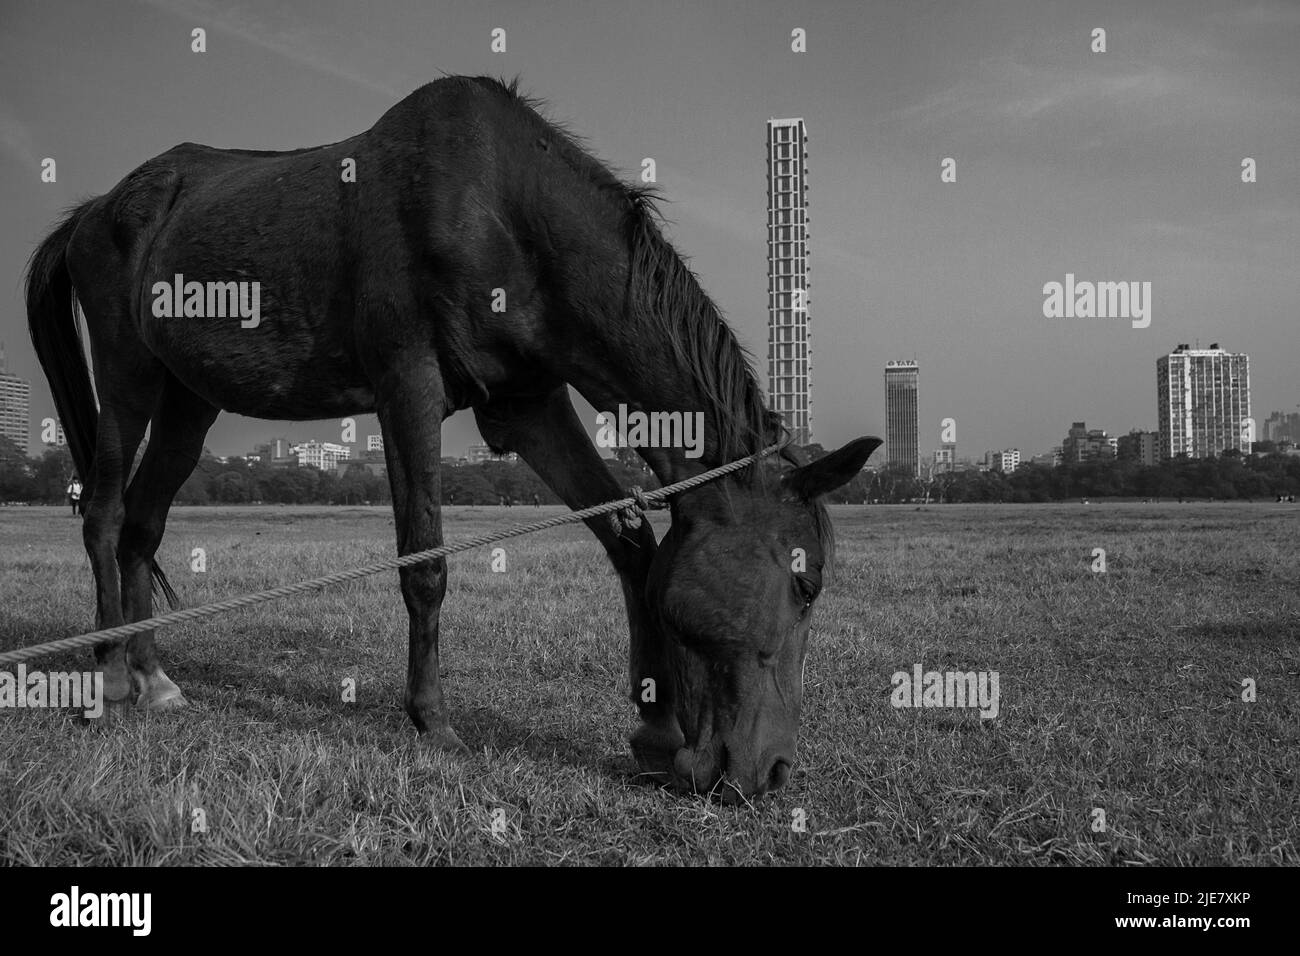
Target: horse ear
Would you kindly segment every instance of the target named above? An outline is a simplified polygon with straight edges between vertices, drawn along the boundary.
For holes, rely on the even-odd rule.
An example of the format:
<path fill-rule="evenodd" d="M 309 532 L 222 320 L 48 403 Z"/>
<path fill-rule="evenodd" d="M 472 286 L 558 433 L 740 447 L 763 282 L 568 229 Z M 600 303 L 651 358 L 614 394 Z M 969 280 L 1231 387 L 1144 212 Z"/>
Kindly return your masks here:
<path fill-rule="evenodd" d="M 815 461 L 795 469 L 786 474 L 782 480 L 786 488 L 803 500 L 810 500 L 848 483 L 859 473 L 871 454 L 884 443 L 877 437 L 863 437 L 853 441 Z"/>

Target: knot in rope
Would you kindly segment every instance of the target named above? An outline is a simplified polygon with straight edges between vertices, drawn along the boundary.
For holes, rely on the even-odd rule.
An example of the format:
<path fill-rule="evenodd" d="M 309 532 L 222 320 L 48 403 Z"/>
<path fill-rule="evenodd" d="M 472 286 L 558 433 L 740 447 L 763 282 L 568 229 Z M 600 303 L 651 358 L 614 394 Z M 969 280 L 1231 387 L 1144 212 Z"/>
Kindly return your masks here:
<path fill-rule="evenodd" d="M 631 486 L 628 490 L 628 495 L 633 500 L 631 504 L 623 510 L 612 512 L 609 517 L 611 525 L 616 534 L 620 534 L 625 530 L 635 530 L 639 528 L 645 517 L 645 512 L 654 508 L 662 508 L 666 506 L 660 501 L 649 499 L 640 486 Z"/>

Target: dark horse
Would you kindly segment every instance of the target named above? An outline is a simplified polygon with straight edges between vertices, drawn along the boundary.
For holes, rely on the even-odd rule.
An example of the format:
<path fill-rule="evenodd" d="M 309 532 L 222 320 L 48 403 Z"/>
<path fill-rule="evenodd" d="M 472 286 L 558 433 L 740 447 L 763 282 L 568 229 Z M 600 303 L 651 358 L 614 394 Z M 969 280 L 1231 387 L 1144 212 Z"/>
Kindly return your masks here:
<path fill-rule="evenodd" d="M 30 330 L 87 493 L 84 539 L 96 580 L 98 627 L 149 617 L 155 584 L 175 606 L 175 596 L 154 559 L 173 497 L 196 465 L 208 430 L 221 410 L 262 418 L 303 420 L 376 411 L 382 426 L 400 554 L 440 545 L 440 425 L 455 411 L 472 407 L 482 436 L 495 452 L 516 451 L 571 508 L 622 497 L 571 404 L 569 384 L 599 408 L 704 414 L 704 453 L 689 458 L 680 447 L 637 449 L 663 483 L 683 479 L 782 439 L 779 416 L 766 409 L 745 352 L 659 228 L 651 196 L 622 182 L 514 89 L 492 79 L 456 77 L 425 85 L 394 106 L 369 131 L 336 144 L 284 153 L 180 145 L 139 167 L 108 193 L 73 210 L 34 253 L 26 288 Z M 605 519 L 589 522 L 619 574 L 630 619 L 630 688 L 643 720 L 631 743 L 642 769 L 680 787 L 754 795 L 784 784 L 794 759 L 810 613 L 832 545 L 821 495 L 853 478 L 880 441 L 859 439 L 811 464 L 787 451 L 780 470 L 754 467 L 675 498 L 670 529 L 658 544 L 647 522 L 617 530 Z M 439 615 L 447 565 L 440 559 L 402 570 L 400 581 L 409 616 L 409 665 L 404 707 L 424 739 L 441 748 L 463 748 L 449 721 L 439 675 Z M 139 706 L 164 709 L 185 701 L 161 667 L 152 632 L 95 651 L 108 699 L 120 710 L 135 686 Z M 244 321 L 209 293 L 257 282 L 261 321 Z M 208 289 L 167 304 L 177 274 Z M 81 345 L 77 303 L 89 328 L 95 391 Z M 134 478 L 127 474 L 148 425 L 151 437 Z"/>

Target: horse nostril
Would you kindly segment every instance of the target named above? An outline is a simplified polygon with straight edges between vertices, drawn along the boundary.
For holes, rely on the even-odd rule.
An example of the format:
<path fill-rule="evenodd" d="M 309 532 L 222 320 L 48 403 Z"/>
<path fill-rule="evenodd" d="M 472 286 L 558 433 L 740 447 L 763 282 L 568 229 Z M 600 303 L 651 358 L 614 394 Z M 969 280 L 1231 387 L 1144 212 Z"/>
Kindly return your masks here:
<path fill-rule="evenodd" d="M 768 777 L 768 789 L 773 790 L 781 788 L 788 782 L 791 772 L 791 765 L 786 759 L 777 759 L 773 765 Z"/>

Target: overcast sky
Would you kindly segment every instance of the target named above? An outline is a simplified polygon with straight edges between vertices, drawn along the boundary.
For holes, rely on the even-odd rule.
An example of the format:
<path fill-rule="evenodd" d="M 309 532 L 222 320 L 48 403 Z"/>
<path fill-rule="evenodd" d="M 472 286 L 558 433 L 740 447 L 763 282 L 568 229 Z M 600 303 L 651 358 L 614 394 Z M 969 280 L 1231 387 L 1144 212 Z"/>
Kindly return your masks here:
<path fill-rule="evenodd" d="M 20 278 L 28 256 L 60 211 L 80 199 L 107 191 L 135 166 L 182 141 L 256 149 L 298 148 L 337 141 L 367 128 L 400 97 L 444 72 L 515 76 L 629 179 L 645 156 L 654 157 L 674 239 L 765 373 L 766 288 L 764 123 L 769 117 L 804 116 L 809 127 L 815 439 L 830 447 L 867 432 L 884 436 L 884 363 L 898 357 L 920 361 L 921 453 L 938 446 L 941 418 L 955 417 L 960 455 L 1013 446 L 1034 455 L 1059 442 L 1075 419 L 1117 433 L 1156 426 L 1155 361 L 1180 341 L 1250 353 L 1255 418 L 1300 404 L 1297 281 L 1300 277 L 1300 2 L 1272 2 L 830 2 L 476 2 L 313 0 L 286 2 L 0 0 L 0 330 L 13 372 L 33 380 L 33 425 L 54 411 L 26 332 Z M 1152 317 L 1148 329 L 1118 319 L 1045 319 L 1043 286 L 1068 274 L 1083 280 L 1152 282 Z M 225 415 L 208 436 L 215 454 L 235 454 L 272 435 L 337 440 L 338 424 L 279 424 Z M 468 412 L 444 425 L 444 454 L 478 439 Z M 39 162 L 55 157 L 59 182 L 41 184 Z M 208 30 L 208 53 L 190 52 L 190 30 Z M 1242 158 L 1257 160 L 1258 183 L 1241 183 Z M 489 51 L 493 27 L 507 30 L 507 53 Z M 790 32 L 807 29 L 807 53 L 790 52 Z M 943 158 L 956 159 L 956 183 L 939 181 Z M 1106 53 L 1090 51 L 1096 27 L 1106 29 Z M 367 416 L 358 431 L 379 430 Z"/>

